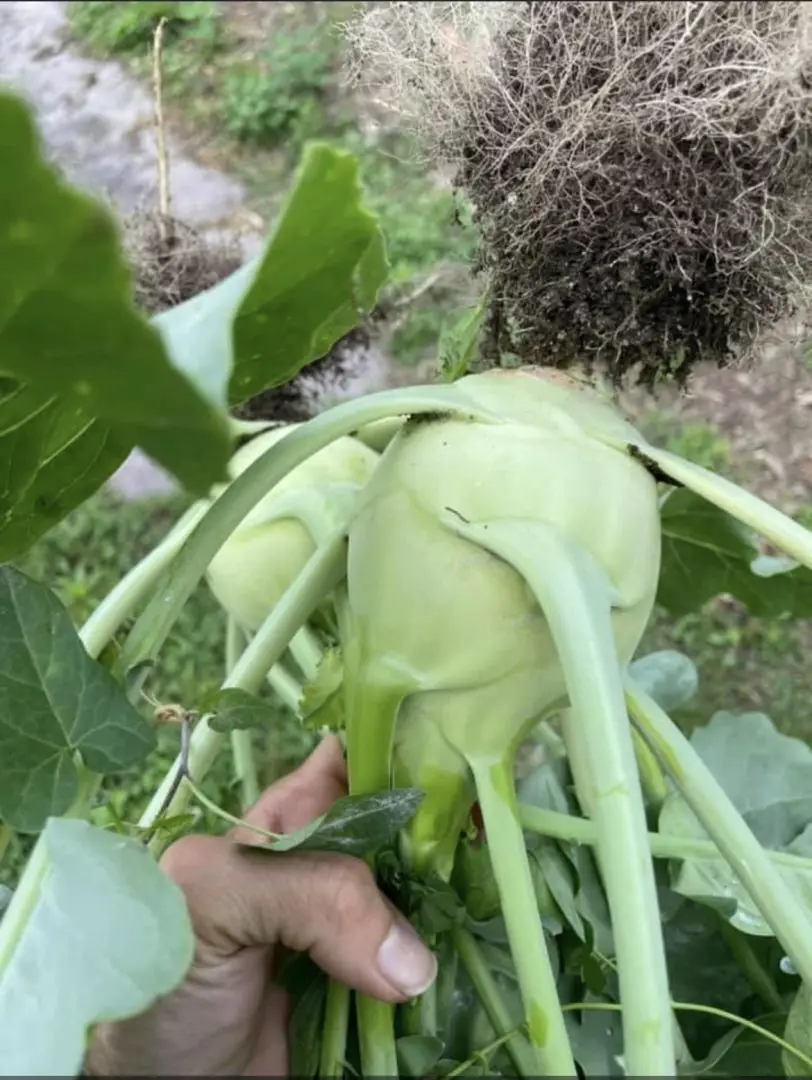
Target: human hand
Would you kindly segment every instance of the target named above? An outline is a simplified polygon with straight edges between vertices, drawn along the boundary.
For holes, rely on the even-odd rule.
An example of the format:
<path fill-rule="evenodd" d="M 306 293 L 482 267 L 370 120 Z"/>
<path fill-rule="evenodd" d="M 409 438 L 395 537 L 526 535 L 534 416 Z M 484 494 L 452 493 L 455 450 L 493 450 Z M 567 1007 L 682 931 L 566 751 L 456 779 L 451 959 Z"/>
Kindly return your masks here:
<path fill-rule="evenodd" d="M 342 855 L 293 852 L 271 856 L 239 850 L 233 841 L 256 843 L 262 838 L 251 830 L 235 829 L 224 837 L 186 836 L 168 848 L 160 865 L 185 893 L 196 940 L 194 960 L 182 986 L 137 1017 L 96 1027 L 86 1062 L 88 1075 L 249 1075 L 282 1076 L 288 1075 L 288 995 L 273 982 L 281 946 L 308 954 L 327 974 L 361 992 L 395 1004 L 427 990 L 436 976 L 436 960 L 405 920 L 380 893 L 364 861 Z M 243 820 L 273 833 L 293 832 L 320 815 L 347 792 L 345 767 L 339 739 L 327 737 L 299 769 L 267 789 Z"/>

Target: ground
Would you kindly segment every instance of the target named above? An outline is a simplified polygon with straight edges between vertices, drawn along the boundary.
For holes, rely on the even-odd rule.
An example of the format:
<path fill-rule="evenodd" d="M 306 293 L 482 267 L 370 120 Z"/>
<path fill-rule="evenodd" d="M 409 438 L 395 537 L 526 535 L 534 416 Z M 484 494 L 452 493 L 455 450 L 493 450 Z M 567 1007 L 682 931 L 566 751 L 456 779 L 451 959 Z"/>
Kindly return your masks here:
<path fill-rule="evenodd" d="M 465 267 L 473 236 L 457 218 L 453 197 L 443 176 L 427 170 L 409 143 L 362 98 L 347 91 L 338 77 L 333 25 L 353 4 L 283 3 L 173 4 L 10 2 L 0 2 L 0 77 L 31 97 L 55 158 L 76 183 L 107 194 L 122 213 L 155 198 L 155 161 L 149 79 L 150 8 L 164 8 L 175 20 L 166 41 L 164 61 L 171 145 L 171 184 L 174 212 L 209 229 L 238 231 L 250 250 L 284 195 L 302 141 L 314 135 L 339 141 L 358 154 L 371 204 L 380 215 L 394 267 L 390 322 L 377 370 L 365 372 L 368 386 L 430 378 L 437 331 L 444 317 L 472 294 Z M 627 392 L 623 404 L 650 437 L 729 476 L 802 519 L 812 507 L 812 456 L 809 435 L 812 406 L 812 374 L 804 359 L 803 327 L 747 368 L 697 372 L 687 394 Z M 758 621 L 723 599 L 676 623 L 657 613 L 643 646 L 683 648 L 699 663 L 701 682 L 700 698 L 680 717 L 686 726 L 707 720 L 717 708 L 769 711 L 781 730 L 812 738 L 811 625 L 804 622 Z M 176 507 L 144 461 L 134 457 L 111 490 L 92 499 L 30 554 L 24 567 L 54 586 L 79 619 L 169 524 Z M 201 589 L 167 647 L 163 676 L 151 688 L 157 698 L 191 700 L 220 677 L 222 621 L 208 594 Z M 149 785 L 127 788 L 134 809 L 142 805 Z M 154 490 L 160 498 L 147 504 L 120 504 Z M 296 39 L 307 41 L 307 49 L 291 47 Z M 308 63 L 290 60 L 307 52 Z"/>

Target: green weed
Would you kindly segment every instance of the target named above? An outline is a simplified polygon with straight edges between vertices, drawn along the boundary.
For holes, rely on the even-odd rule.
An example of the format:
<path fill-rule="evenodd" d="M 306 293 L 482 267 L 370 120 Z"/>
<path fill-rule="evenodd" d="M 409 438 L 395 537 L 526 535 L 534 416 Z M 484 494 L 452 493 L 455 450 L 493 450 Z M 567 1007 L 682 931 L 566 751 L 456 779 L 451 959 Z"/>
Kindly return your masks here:
<path fill-rule="evenodd" d="M 74 0 L 68 6 L 69 18 L 73 31 L 101 53 L 118 54 L 141 52 L 150 47 L 159 21 L 166 18 L 165 34 L 167 45 L 187 37 L 208 50 L 214 49 L 218 39 L 218 24 L 216 4 L 211 2 L 149 2 L 123 3 L 106 0 Z"/>
<path fill-rule="evenodd" d="M 237 138 L 257 142 L 277 142 L 293 134 L 297 143 L 316 134 L 325 126 L 321 97 L 329 83 L 334 70 L 335 54 L 329 38 L 319 26 L 303 26 L 289 32 L 276 34 L 271 46 L 254 60 L 226 74 L 222 89 L 222 110 L 227 130 Z"/>

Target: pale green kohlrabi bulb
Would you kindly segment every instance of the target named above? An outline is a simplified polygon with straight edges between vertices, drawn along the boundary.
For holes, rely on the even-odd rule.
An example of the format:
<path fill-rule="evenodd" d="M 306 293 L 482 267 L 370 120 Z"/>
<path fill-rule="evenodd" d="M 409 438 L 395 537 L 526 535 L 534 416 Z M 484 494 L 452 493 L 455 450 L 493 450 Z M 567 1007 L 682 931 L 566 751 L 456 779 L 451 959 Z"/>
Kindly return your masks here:
<path fill-rule="evenodd" d="M 524 738 L 541 714 L 566 700 L 566 681 L 547 623 L 531 589 L 512 566 L 443 525 L 451 511 L 472 524 L 498 518 L 550 523 L 590 553 L 605 573 L 614 595 L 613 625 L 619 662 L 630 661 L 651 614 L 659 576 L 661 535 L 656 482 L 641 462 L 600 442 L 594 434 L 609 433 L 634 443 L 640 437 L 599 391 L 557 372 L 517 369 L 466 376 L 454 387 L 476 404 L 501 416 L 503 424 L 437 417 L 411 420 L 387 447 L 364 493 L 349 535 L 348 592 L 351 629 L 344 647 L 349 761 L 362 785 L 382 764 L 371 759 L 391 751 L 386 725 L 396 717 L 392 777 L 397 784 L 423 787 L 427 797 L 409 828 L 416 860 L 448 874 L 454 847 L 474 797 L 463 756 L 504 756 Z"/>
<path fill-rule="evenodd" d="M 345 436 L 319 451 L 293 470 L 257 503 L 214 557 L 207 571 L 208 584 L 219 603 L 246 632 L 255 632 L 302 569 L 318 544 L 338 521 L 347 506 L 349 497 L 354 498 L 371 476 L 380 458 L 376 452 L 356 439 Z M 234 454 L 229 465 L 230 478 L 234 479 L 274 444 L 300 425 L 290 424 L 270 429 L 254 438 Z"/>

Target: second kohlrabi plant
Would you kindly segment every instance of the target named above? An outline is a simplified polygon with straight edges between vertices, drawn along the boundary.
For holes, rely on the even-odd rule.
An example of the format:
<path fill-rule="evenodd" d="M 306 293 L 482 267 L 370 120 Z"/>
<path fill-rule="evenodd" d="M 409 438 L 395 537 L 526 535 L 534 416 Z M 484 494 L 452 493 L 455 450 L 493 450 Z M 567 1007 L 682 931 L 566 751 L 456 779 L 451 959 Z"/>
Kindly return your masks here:
<path fill-rule="evenodd" d="M 372 310 L 388 274 L 383 238 L 364 201 L 351 154 L 312 145 L 261 254 L 217 287 L 148 321 L 133 307 L 115 228 L 101 208 L 62 183 L 43 158 L 28 111 L 14 97 L 0 97 L 0 133 L 13 167 L 0 172 L 0 447 L 5 473 L 0 534 L 0 838 L 27 841 L 31 853 L 0 920 L 0 1062 L 6 1075 L 79 1075 L 95 1024 L 137 1014 L 183 980 L 193 939 L 181 893 L 160 873 L 155 857 L 196 822 L 194 806 L 232 824 L 259 793 L 256 729 L 277 722 L 281 707 L 313 735 L 338 730 L 346 749 L 350 795 L 296 835 L 263 838 L 268 860 L 302 845 L 366 858 L 382 888 L 439 956 L 438 981 L 423 997 L 397 1009 L 329 982 L 304 956 L 293 957 L 281 975 L 291 990 L 291 1071 L 297 1076 L 549 1076 L 798 1075 L 812 1069 L 812 749 L 778 733 L 766 715 L 718 713 L 688 738 L 672 717 L 698 689 L 694 664 L 676 652 L 637 654 L 656 605 L 681 614 L 724 592 L 760 615 L 809 615 L 812 533 L 743 488 L 651 444 L 619 409 L 615 384 L 635 364 L 648 382 L 685 374 L 702 357 L 723 362 L 793 305 L 806 252 L 809 17 L 801 4 L 390 4 L 369 10 L 353 36 L 367 67 L 434 108 L 430 142 L 457 163 L 481 229 L 482 299 L 438 341 L 438 381 L 349 400 L 298 424 L 234 421 L 234 408 L 295 378 Z M 138 445 L 181 481 L 193 503 L 160 545 L 132 569 L 77 631 L 55 597 L 13 564 L 47 529 L 90 495 Z M 144 687 L 187 600 L 203 581 L 222 605 L 225 678 L 217 694 L 144 712 Z M 178 755 L 136 822 L 106 818 L 108 786 L 150 761 L 158 721 L 178 720 Z M 239 789 L 237 812 L 217 805 L 203 788 L 213 766 L 230 753 Z"/>

